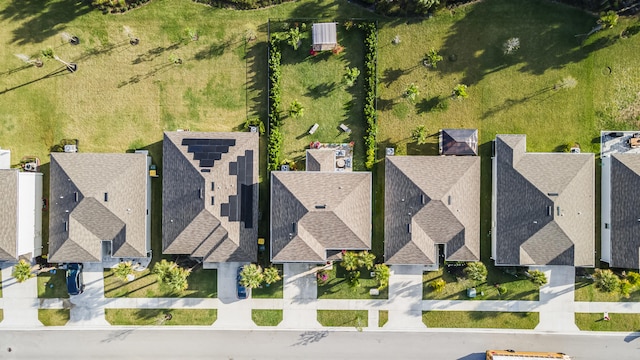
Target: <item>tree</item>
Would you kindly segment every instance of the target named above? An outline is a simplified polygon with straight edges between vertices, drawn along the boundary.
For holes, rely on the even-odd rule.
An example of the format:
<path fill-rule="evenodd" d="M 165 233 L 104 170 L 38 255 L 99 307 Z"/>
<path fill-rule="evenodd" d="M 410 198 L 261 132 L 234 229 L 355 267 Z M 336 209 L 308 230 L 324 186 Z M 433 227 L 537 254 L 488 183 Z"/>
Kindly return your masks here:
<path fill-rule="evenodd" d="M 440 292 L 445 288 L 446 282 L 441 278 L 440 278 L 430 282 L 429 285 L 433 290 L 435 292 Z"/>
<path fill-rule="evenodd" d="M 469 262 L 464 270 L 464 271 L 468 278 L 480 282 L 485 282 L 488 272 L 485 265 L 481 262 Z"/>
<path fill-rule="evenodd" d="M 252 264 L 248 264 L 243 267 L 240 274 L 241 279 L 240 280 L 240 284 L 248 288 L 253 289 L 258 288 L 264 280 L 264 276 L 263 271 L 260 265 Z"/>
<path fill-rule="evenodd" d="M 292 27 L 294 28 L 290 28 L 286 34 L 286 38 L 287 44 L 288 44 L 293 47 L 294 50 L 297 50 L 301 42 L 301 35 L 298 27 Z"/>
<path fill-rule="evenodd" d="M 304 108 L 300 102 L 296 99 L 295 100 L 291 102 L 290 106 L 289 115 L 293 117 L 302 117 L 304 114 Z"/>
<path fill-rule="evenodd" d="M 348 271 L 352 271 L 356 270 L 359 266 L 359 261 L 357 253 L 350 251 L 346 251 L 348 252 L 343 253 L 342 260 L 340 264 L 343 267 Z"/>
<path fill-rule="evenodd" d="M 520 42 L 519 38 L 515 37 L 513 37 L 506 40 L 503 44 L 503 53 L 506 55 L 510 55 L 514 53 L 518 50 L 520 46 Z"/>
<path fill-rule="evenodd" d="M 440 0 L 416 0 L 416 13 L 420 14 L 424 14 L 426 13 L 433 8 L 434 8 L 440 4 Z"/>
<path fill-rule="evenodd" d="M 132 263 L 131 261 L 128 261 L 124 262 L 120 262 L 116 267 L 112 269 L 112 274 L 117 278 L 125 282 L 128 278 L 128 276 L 133 274 L 133 270 Z"/>
<path fill-rule="evenodd" d="M 350 287 L 354 289 L 360 287 L 360 271 L 349 271 L 347 274 L 347 281 Z"/>
<path fill-rule="evenodd" d="M 600 269 L 596 269 L 593 276 L 595 281 L 596 286 L 601 290 L 605 292 L 613 292 L 619 289 L 620 285 L 620 280 L 617 275 L 612 272 L 611 270 L 607 269 L 604 270 Z"/>
<path fill-rule="evenodd" d="M 458 84 L 454 87 L 452 96 L 459 99 L 463 99 L 468 97 L 467 90 L 467 86 L 463 84 Z"/>
<path fill-rule="evenodd" d="M 372 253 L 367 252 L 369 251 L 363 251 L 358 254 L 358 257 L 359 267 L 363 267 L 367 269 L 367 270 L 371 270 L 374 265 L 375 258 L 376 256 Z"/>
<path fill-rule="evenodd" d="M 379 285 L 378 289 L 381 290 L 388 286 L 389 283 L 390 271 L 389 267 L 385 264 L 376 264 L 374 267 L 374 273 L 376 281 L 378 281 Z"/>
<path fill-rule="evenodd" d="M 530 280 L 535 284 L 539 286 L 541 286 L 547 283 L 547 279 L 545 273 L 539 270 L 530 270 L 528 272 L 530 276 Z"/>
<path fill-rule="evenodd" d="M 615 11 L 609 10 L 611 11 L 609 11 L 605 13 L 601 13 L 598 22 L 598 24 L 602 25 L 603 28 L 606 29 L 614 27 L 617 23 L 619 17 Z"/>
<path fill-rule="evenodd" d="M 270 266 L 272 267 L 265 268 L 263 272 L 263 274 L 264 282 L 269 285 L 274 283 L 280 280 L 281 278 L 279 271 L 276 267 Z"/>
<path fill-rule="evenodd" d="M 159 282 L 175 292 L 180 292 L 186 290 L 188 287 L 188 283 L 187 279 L 191 272 L 191 270 L 182 268 L 174 262 L 170 262 L 165 259 L 163 259 L 154 265 L 153 273 L 157 275 Z"/>
<path fill-rule="evenodd" d="M 35 276 L 35 274 L 31 272 L 31 264 L 23 259 L 21 259 L 13 268 L 12 276 L 16 279 L 17 282 L 22 283 Z"/>
<path fill-rule="evenodd" d="M 411 138 L 419 145 L 425 144 L 427 141 L 426 142 L 427 136 L 427 131 L 426 126 L 422 125 L 421 125 L 412 130 L 411 134 Z"/>
<path fill-rule="evenodd" d="M 630 296 L 631 289 L 633 288 L 633 287 L 629 281 L 630 280 L 624 279 L 620 281 L 620 283 L 619 290 L 621 294 L 622 295 L 627 298 Z"/>
<path fill-rule="evenodd" d="M 439 52 L 432 48 L 425 56 L 423 63 L 428 67 L 437 68 L 437 63 L 443 60 L 443 57 L 437 53 Z"/>
<path fill-rule="evenodd" d="M 418 87 L 413 83 L 412 83 L 405 89 L 404 96 L 412 103 L 414 103 L 419 93 Z"/>
<path fill-rule="evenodd" d="M 351 67 L 353 68 L 346 67 L 346 72 L 343 79 L 344 84 L 348 87 L 352 87 L 355 83 L 357 79 L 360 74 L 360 70 L 356 67 Z"/>

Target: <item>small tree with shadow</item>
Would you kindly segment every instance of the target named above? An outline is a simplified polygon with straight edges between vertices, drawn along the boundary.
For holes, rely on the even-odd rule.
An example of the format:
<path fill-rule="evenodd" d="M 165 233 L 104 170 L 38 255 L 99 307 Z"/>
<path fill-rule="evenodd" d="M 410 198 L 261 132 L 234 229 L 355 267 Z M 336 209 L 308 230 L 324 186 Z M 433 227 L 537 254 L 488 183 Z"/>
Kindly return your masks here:
<path fill-rule="evenodd" d="M 465 268 L 464 272 L 468 278 L 478 282 L 485 282 L 487 277 L 488 272 L 486 266 L 481 262 L 469 262 Z"/>
<path fill-rule="evenodd" d="M 605 13 L 601 13 L 598 22 L 604 29 L 612 28 L 613 27 L 617 24 L 619 17 L 615 11 L 609 10 L 611 11 L 609 11 Z"/>
<path fill-rule="evenodd" d="M 451 96 L 457 99 L 463 99 L 468 97 L 467 89 L 467 85 L 461 84 L 457 84 L 454 88 Z"/>
<path fill-rule="evenodd" d="M 603 270 L 601 269 L 596 269 L 593 275 L 595 281 L 596 287 L 598 287 L 601 291 L 606 292 L 614 292 L 618 290 L 620 286 L 620 280 L 618 276 L 608 269 Z"/>
<path fill-rule="evenodd" d="M 263 277 L 264 281 L 267 285 L 267 286 L 276 282 L 280 280 L 281 278 L 279 271 L 276 267 L 270 266 L 272 267 L 265 268 L 263 272 Z"/>
<path fill-rule="evenodd" d="M 441 278 L 431 281 L 429 284 L 433 291 L 438 293 L 443 291 L 446 285 L 446 281 Z"/>
<path fill-rule="evenodd" d="M 346 276 L 349 286 L 354 289 L 358 288 L 361 286 L 360 279 L 360 271 L 355 270 L 357 271 L 349 271 Z"/>
<path fill-rule="evenodd" d="M 153 270 L 154 274 L 158 275 L 158 281 L 169 289 L 174 292 L 182 292 L 188 288 L 188 283 L 187 279 L 191 272 L 191 269 L 185 269 L 179 266 L 174 262 L 170 262 L 163 258 L 162 261 L 155 264 Z"/>
<path fill-rule="evenodd" d="M 346 67 L 346 72 L 343 78 L 343 80 L 344 84 L 348 87 L 353 87 L 357 79 L 360 74 L 360 70 L 356 67 Z"/>
<path fill-rule="evenodd" d="M 438 68 L 437 67 L 437 63 L 443 60 L 443 58 L 436 50 L 432 48 L 425 56 L 423 63 L 426 67 L 430 67 L 434 69 Z"/>
<path fill-rule="evenodd" d="M 123 281 L 127 280 L 129 276 L 133 274 L 133 269 L 132 262 L 130 261 L 126 261 L 124 262 L 120 262 L 116 267 L 112 269 L 112 274 L 117 278 Z"/>
<path fill-rule="evenodd" d="M 419 90 L 415 83 L 411 83 L 405 90 L 403 94 L 404 96 L 409 102 L 414 103 L 416 100 L 419 94 Z"/>
<path fill-rule="evenodd" d="M 292 101 L 290 105 L 289 115 L 293 117 L 303 117 L 304 113 L 304 108 L 302 104 L 296 99 L 297 100 Z"/>
<path fill-rule="evenodd" d="M 12 276 L 15 278 L 18 283 L 22 283 L 35 276 L 35 274 L 31 272 L 31 264 L 23 259 L 21 259 L 13 268 Z"/>
<path fill-rule="evenodd" d="M 428 136 L 426 126 L 422 125 L 421 125 L 412 130 L 411 135 L 412 140 L 413 140 L 419 145 L 425 144 Z"/>
<path fill-rule="evenodd" d="M 264 280 L 263 268 L 259 265 L 253 264 L 248 264 L 243 267 L 240 274 L 240 284 L 248 288 L 253 289 L 260 287 L 260 286 Z"/>
<path fill-rule="evenodd" d="M 535 284 L 539 286 L 545 285 L 547 282 L 547 278 L 543 271 L 537 270 L 529 270 L 528 273 L 530 277 L 530 280 Z"/>
<path fill-rule="evenodd" d="M 379 285 L 378 289 L 381 290 L 385 288 L 389 285 L 390 271 L 389 267 L 385 264 L 376 264 L 374 267 L 374 273 L 376 281 L 378 281 Z"/>
<path fill-rule="evenodd" d="M 359 261 L 357 253 L 350 251 L 348 251 L 343 253 L 342 258 L 340 265 L 346 269 L 347 271 L 351 271 L 356 270 L 359 266 Z"/>
<path fill-rule="evenodd" d="M 296 50 L 298 49 L 301 43 L 301 36 L 300 31 L 298 27 L 293 27 L 288 30 L 286 34 L 286 41 L 288 45 L 292 46 L 293 49 Z"/>
<path fill-rule="evenodd" d="M 631 272 L 631 271 L 627 273 L 626 278 L 632 286 L 635 286 L 640 285 L 640 274 L 636 272 Z"/>
<path fill-rule="evenodd" d="M 367 251 L 360 251 L 362 252 L 358 253 L 358 257 L 359 267 L 363 267 L 367 269 L 367 270 L 371 270 L 373 267 L 376 256 L 374 254 Z"/>

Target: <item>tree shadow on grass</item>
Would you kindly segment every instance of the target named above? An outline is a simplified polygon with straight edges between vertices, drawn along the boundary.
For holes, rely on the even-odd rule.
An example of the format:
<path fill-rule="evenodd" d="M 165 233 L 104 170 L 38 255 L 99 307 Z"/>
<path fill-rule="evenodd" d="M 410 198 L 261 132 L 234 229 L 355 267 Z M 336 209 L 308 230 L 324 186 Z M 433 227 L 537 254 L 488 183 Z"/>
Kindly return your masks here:
<path fill-rule="evenodd" d="M 139 54 L 132 62 L 133 65 L 140 64 L 140 63 L 152 61 L 163 54 L 167 52 L 173 51 L 178 49 L 182 45 L 180 42 L 176 42 L 166 47 L 159 46 L 149 50 L 143 54 Z"/>
<path fill-rule="evenodd" d="M 19 85 L 14 86 L 10 88 L 6 88 L 2 91 L 0 91 L 0 96 L 6 93 L 32 84 L 43 80 L 51 78 L 60 76 L 64 76 L 70 73 L 66 67 L 61 67 L 43 76 Z"/>
<path fill-rule="evenodd" d="M 398 68 L 388 68 L 383 71 L 380 81 L 383 84 L 388 88 L 391 84 L 398 80 L 401 76 L 408 74 L 410 72 L 409 70 L 405 70 Z"/>
<path fill-rule="evenodd" d="M 307 88 L 307 91 L 304 95 L 312 98 L 317 100 L 318 99 L 329 96 L 337 87 L 337 82 L 325 82 L 327 83 L 322 83 L 315 86 L 311 86 Z"/>
<path fill-rule="evenodd" d="M 203 60 L 209 60 L 223 55 L 225 51 L 233 45 L 240 43 L 243 40 L 237 41 L 228 40 L 220 43 L 214 43 L 203 49 L 199 51 L 194 55 L 193 59 L 198 61 Z"/>
<path fill-rule="evenodd" d="M 440 98 L 439 96 L 435 96 L 429 99 L 425 98 L 424 98 L 419 101 L 416 105 L 417 114 L 427 113 L 434 110 L 436 107 L 440 102 Z"/>
<path fill-rule="evenodd" d="M 247 48 L 245 52 L 246 65 L 248 74 L 247 81 L 245 85 L 247 93 L 247 116 L 252 115 L 256 115 L 262 119 L 266 119 L 267 115 L 267 92 L 265 91 L 268 81 L 268 69 L 264 62 L 266 56 L 268 51 L 267 47 L 267 43 L 263 41 L 264 42 L 246 43 Z"/>

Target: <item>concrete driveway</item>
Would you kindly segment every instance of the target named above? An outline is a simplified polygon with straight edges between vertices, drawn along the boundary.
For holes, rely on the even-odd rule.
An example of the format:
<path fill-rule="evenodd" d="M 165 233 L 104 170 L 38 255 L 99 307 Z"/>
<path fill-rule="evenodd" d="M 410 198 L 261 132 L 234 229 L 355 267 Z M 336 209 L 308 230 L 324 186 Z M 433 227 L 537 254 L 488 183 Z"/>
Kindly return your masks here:
<path fill-rule="evenodd" d="M 13 268 L 12 264 L 2 264 L 2 289 L 3 295 L 2 304 L 4 321 L 0 322 L 0 326 L 5 327 L 33 327 L 42 326 L 38 319 L 38 311 L 37 278 L 34 277 L 22 283 L 18 283 L 12 275 Z"/>
<path fill-rule="evenodd" d="M 251 328 L 256 327 L 251 318 L 251 310 L 252 308 L 250 299 L 237 299 L 237 268 L 245 265 L 248 263 L 231 262 L 229 263 L 219 263 L 217 271 L 218 282 L 217 283 L 218 298 L 225 306 L 222 308 L 218 309 L 217 319 L 212 327 L 217 327 L 235 329 Z"/>
<path fill-rule="evenodd" d="M 71 309 L 70 310 L 70 319 L 67 325 L 72 326 L 101 325 L 109 325 L 105 319 L 104 302 L 104 286 L 103 267 L 102 263 L 84 263 L 83 272 L 83 280 L 85 285 L 85 289 L 83 293 L 78 295 L 70 296 Z"/>

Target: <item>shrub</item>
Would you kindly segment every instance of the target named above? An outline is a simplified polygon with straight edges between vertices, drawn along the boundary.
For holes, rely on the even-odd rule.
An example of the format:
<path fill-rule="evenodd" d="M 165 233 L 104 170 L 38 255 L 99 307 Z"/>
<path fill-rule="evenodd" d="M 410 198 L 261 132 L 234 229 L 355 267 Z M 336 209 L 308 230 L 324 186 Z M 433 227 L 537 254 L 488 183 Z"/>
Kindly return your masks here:
<path fill-rule="evenodd" d="M 344 84 L 348 87 L 352 87 L 355 83 L 357 79 L 360 74 L 360 70 L 356 67 L 351 67 L 353 68 L 346 67 L 346 72 L 343 79 Z"/>
<path fill-rule="evenodd" d="M 374 269 L 375 279 L 378 281 L 379 285 L 378 289 L 380 290 L 383 289 L 388 286 L 390 274 L 390 271 L 388 266 L 384 264 L 375 264 Z"/>
<path fill-rule="evenodd" d="M 319 270 L 316 274 L 317 279 L 320 284 L 324 284 L 328 279 L 328 273 L 327 271 L 323 269 L 324 270 Z"/>
<path fill-rule="evenodd" d="M 481 262 L 469 262 L 464 270 L 465 273 L 468 278 L 479 282 L 483 282 L 487 280 L 486 279 L 488 272 L 485 265 Z"/>
<path fill-rule="evenodd" d="M 423 62 L 426 66 L 434 68 L 434 69 L 437 68 L 437 63 L 443 60 L 443 58 L 436 50 L 432 48 L 425 56 Z"/>
<path fill-rule="evenodd" d="M 429 285 L 433 290 L 435 292 L 440 292 L 445 288 L 446 284 L 445 280 L 444 280 L 440 278 L 438 279 L 436 279 L 430 282 Z"/>
<path fill-rule="evenodd" d="M 15 278 L 17 282 L 22 283 L 35 276 L 35 274 L 31 272 L 31 264 L 23 259 L 21 259 L 13 268 L 12 276 Z"/>
<path fill-rule="evenodd" d="M 463 84 L 458 84 L 454 87 L 453 92 L 453 97 L 459 99 L 463 99 L 468 97 L 467 88 L 467 86 Z"/>
<path fill-rule="evenodd" d="M 191 270 L 182 268 L 174 262 L 170 262 L 164 259 L 154 265 L 153 271 L 158 277 L 158 281 L 162 284 L 166 286 L 171 290 L 175 292 L 180 292 L 186 290 L 188 287 L 188 283 L 187 279 L 190 274 Z"/>
<path fill-rule="evenodd" d="M 240 284 L 248 288 L 253 289 L 257 288 L 261 285 L 264 280 L 264 276 L 262 268 L 260 265 L 253 264 L 250 264 L 243 266 L 243 267 L 240 273 Z"/>
<path fill-rule="evenodd" d="M 364 117 L 367 124 L 365 138 L 366 156 L 365 167 L 371 170 L 375 162 L 376 139 L 377 129 L 377 114 L 375 109 L 377 94 L 376 56 L 377 46 L 377 31 L 376 24 L 372 22 L 365 22 L 358 25 L 365 33 L 365 64 L 364 68 L 365 86 Z"/>
<path fill-rule="evenodd" d="M 535 284 L 539 286 L 541 286 L 547 283 L 547 279 L 545 273 L 539 270 L 530 270 L 528 272 L 530 276 L 530 280 Z"/>
<path fill-rule="evenodd" d="M 630 296 L 631 289 L 633 288 L 633 287 L 630 282 L 626 279 L 620 281 L 619 290 L 621 294 L 622 295 L 627 298 Z"/>
<path fill-rule="evenodd" d="M 271 266 L 265 269 L 264 268 L 263 274 L 264 282 L 267 284 L 272 284 L 280 280 L 281 278 L 279 271 L 276 267 Z"/>
<path fill-rule="evenodd" d="M 601 13 L 598 22 L 600 24 L 606 29 L 614 27 L 617 23 L 619 17 L 615 11 L 609 10 L 611 11 L 609 11 L 605 13 Z"/>
<path fill-rule="evenodd" d="M 293 117 L 303 117 L 304 113 L 304 108 L 302 104 L 296 99 L 291 102 L 290 106 L 289 115 Z"/>
<path fill-rule="evenodd" d="M 425 144 L 426 143 L 427 135 L 427 130 L 425 126 L 424 125 L 420 125 L 411 132 L 411 138 L 419 145 Z"/>
<path fill-rule="evenodd" d="M 640 285 L 640 274 L 636 272 L 628 272 L 626 278 L 631 285 L 635 286 Z"/>
<path fill-rule="evenodd" d="M 353 289 L 360 287 L 360 271 L 349 271 L 347 274 L 347 281 L 350 287 L 355 288 Z"/>
<path fill-rule="evenodd" d="M 279 165 L 282 152 L 283 135 L 280 131 L 281 121 L 280 109 L 281 99 L 281 89 L 280 85 L 281 77 L 281 54 L 279 46 L 279 41 L 274 35 L 269 42 L 269 57 L 268 61 L 269 73 L 269 106 L 268 110 L 269 130 L 268 157 L 268 171 L 277 170 Z"/>
<path fill-rule="evenodd" d="M 612 272 L 611 270 L 607 269 L 604 270 L 600 269 L 596 269 L 593 276 L 594 277 L 596 286 L 602 291 L 607 292 L 613 292 L 619 289 L 620 285 L 620 280 L 617 275 Z"/>
<path fill-rule="evenodd" d="M 133 274 L 133 270 L 132 263 L 131 261 L 124 261 L 119 263 L 116 267 L 112 269 L 112 272 L 115 277 L 125 282 L 128 278 L 128 276 Z"/>
<path fill-rule="evenodd" d="M 513 37 L 506 40 L 503 44 L 503 53 L 506 55 L 510 55 L 515 53 L 520 47 L 520 42 L 519 38 L 515 37 Z"/>
<path fill-rule="evenodd" d="M 506 286 L 502 285 L 497 285 L 496 287 L 498 291 L 499 295 L 501 295 L 501 296 L 507 293 L 507 289 Z"/>

